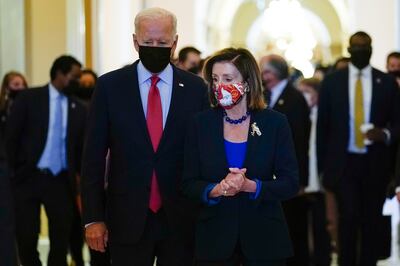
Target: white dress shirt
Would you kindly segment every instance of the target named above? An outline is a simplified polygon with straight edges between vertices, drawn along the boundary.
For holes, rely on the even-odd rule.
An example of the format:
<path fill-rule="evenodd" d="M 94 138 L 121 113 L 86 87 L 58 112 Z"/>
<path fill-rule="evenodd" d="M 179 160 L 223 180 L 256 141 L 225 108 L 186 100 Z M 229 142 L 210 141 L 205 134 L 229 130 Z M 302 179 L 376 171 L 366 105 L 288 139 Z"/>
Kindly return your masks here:
<path fill-rule="evenodd" d="M 49 82 L 49 118 L 48 125 L 47 138 L 44 151 L 41 156 L 39 162 L 37 166 L 40 169 L 44 169 L 49 168 L 51 164 L 51 160 L 50 156 L 51 154 L 50 150 L 53 148 L 51 144 L 51 140 L 53 137 L 53 130 L 54 124 L 55 102 L 57 97 L 60 96 L 60 99 L 62 107 L 62 136 L 64 143 L 62 151 L 63 161 L 64 161 L 63 165 L 67 167 L 66 144 L 67 127 L 68 111 L 68 101 L 67 97 L 62 94 Z"/>
<path fill-rule="evenodd" d="M 353 153 L 363 154 L 367 152 L 367 147 L 359 148 L 355 145 L 354 124 L 355 92 L 355 87 L 359 74 L 360 76 L 362 85 L 363 93 L 364 122 L 365 123 L 370 123 L 370 114 L 372 98 L 372 67 L 369 65 L 360 71 L 360 70 L 350 63 L 349 66 L 349 108 L 350 114 L 349 119 L 350 137 L 348 147 L 348 152 Z"/>
<path fill-rule="evenodd" d="M 309 193 L 318 192 L 321 190 L 321 186 L 320 181 L 318 175 L 317 165 L 316 146 L 316 134 L 317 114 L 318 110 L 317 106 L 313 106 L 315 107 L 312 107 L 310 112 L 311 128 L 310 132 L 309 153 L 309 174 L 308 185 L 305 189 L 305 192 Z"/>
<path fill-rule="evenodd" d="M 173 81 L 173 68 L 169 63 L 164 70 L 157 75 L 161 80 L 157 83 L 157 87 L 159 90 L 161 101 L 162 107 L 163 125 L 163 129 L 165 126 L 170 106 L 171 99 L 172 95 Z M 148 95 L 150 90 L 151 84 L 151 78 L 153 74 L 147 70 L 140 61 L 137 68 L 140 93 L 143 109 L 146 118 L 147 115 L 147 107 Z"/>
<path fill-rule="evenodd" d="M 280 96 L 287 85 L 289 80 L 285 79 L 281 81 L 271 89 L 271 100 L 269 106 L 271 108 L 273 108 L 275 105 Z"/>

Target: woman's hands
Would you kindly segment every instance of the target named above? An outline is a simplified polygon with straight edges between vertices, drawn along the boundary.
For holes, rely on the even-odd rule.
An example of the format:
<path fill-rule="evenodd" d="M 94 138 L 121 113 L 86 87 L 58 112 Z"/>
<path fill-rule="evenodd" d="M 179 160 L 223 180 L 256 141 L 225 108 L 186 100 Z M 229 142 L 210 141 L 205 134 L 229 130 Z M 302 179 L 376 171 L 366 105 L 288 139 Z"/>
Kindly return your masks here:
<path fill-rule="evenodd" d="M 212 198 L 223 196 L 233 196 L 240 192 L 256 192 L 256 182 L 247 178 L 245 174 L 247 170 L 246 168 L 238 169 L 240 168 L 229 168 L 229 172 L 225 178 L 211 190 L 209 196 Z"/>

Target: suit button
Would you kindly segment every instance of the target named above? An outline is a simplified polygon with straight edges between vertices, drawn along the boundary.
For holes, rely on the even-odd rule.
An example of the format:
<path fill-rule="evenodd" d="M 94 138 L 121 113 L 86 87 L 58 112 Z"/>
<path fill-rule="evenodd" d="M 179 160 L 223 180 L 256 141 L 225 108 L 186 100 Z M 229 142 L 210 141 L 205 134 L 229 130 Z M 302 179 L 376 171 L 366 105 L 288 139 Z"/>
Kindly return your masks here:
<path fill-rule="evenodd" d="M 273 179 L 276 180 L 278 178 L 274 175 L 273 174 Z"/>

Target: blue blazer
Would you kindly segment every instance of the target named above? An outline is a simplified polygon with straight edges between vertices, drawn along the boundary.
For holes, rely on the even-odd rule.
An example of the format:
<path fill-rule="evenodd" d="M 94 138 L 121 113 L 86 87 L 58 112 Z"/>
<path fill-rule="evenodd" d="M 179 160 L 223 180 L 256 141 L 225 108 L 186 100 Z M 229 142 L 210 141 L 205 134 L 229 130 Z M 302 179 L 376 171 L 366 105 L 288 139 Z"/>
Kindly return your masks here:
<path fill-rule="evenodd" d="M 239 240 L 244 255 L 251 259 L 279 259 L 288 257 L 292 255 L 292 249 L 286 224 L 280 201 L 293 197 L 299 189 L 298 176 L 298 168 L 290 129 L 287 120 L 284 115 L 269 109 L 251 112 L 251 119 L 250 124 L 256 123 L 261 132 L 261 136 L 251 134 L 251 125 L 249 131 L 246 155 L 243 167 L 247 169 L 246 176 L 251 179 L 259 179 L 262 184 L 260 193 L 257 199 L 251 201 L 249 193 L 240 193 L 232 197 L 222 197 L 218 204 L 209 206 L 203 202 L 203 194 L 207 186 L 212 183 L 219 183 L 228 173 L 228 165 L 224 148 L 223 129 L 223 117 L 222 110 L 218 108 L 200 113 L 194 119 L 188 131 L 185 147 L 184 173 L 182 187 L 184 192 L 189 198 L 202 204 L 197 215 L 195 250 L 197 259 L 214 260 L 226 259 L 231 256 Z"/>

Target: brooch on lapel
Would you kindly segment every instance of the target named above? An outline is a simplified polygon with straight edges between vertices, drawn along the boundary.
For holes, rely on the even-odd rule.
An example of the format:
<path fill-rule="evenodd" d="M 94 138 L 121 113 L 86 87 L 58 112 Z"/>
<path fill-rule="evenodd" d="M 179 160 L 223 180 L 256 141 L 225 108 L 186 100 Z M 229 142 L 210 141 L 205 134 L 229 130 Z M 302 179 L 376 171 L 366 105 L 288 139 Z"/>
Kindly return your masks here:
<path fill-rule="evenodd" d="M 256 133 L 258 135 L 256 136 L 261 136 L 262 134 L 256 123 L 257 122 L 253 122 L 251 125 L 251 135 L 254 136 L 255 136 Z"/>
<path fill-rule="evenodd" d="M 284 100 L 282 99 L 281 98 L 278 102 L 278 105 L 283 105 L 284 104 Z"/>
<path fill-rule="evenodd" d="M 74 109 L 75 109 L 76 105 L 73 101 L 71 104 L 71 108 Z"/>
<path fill-rule="evenodd" d="M 183 83 L 179 83 L 177 84 L 181 87 L 184 87 L 184 84 Z"/>

